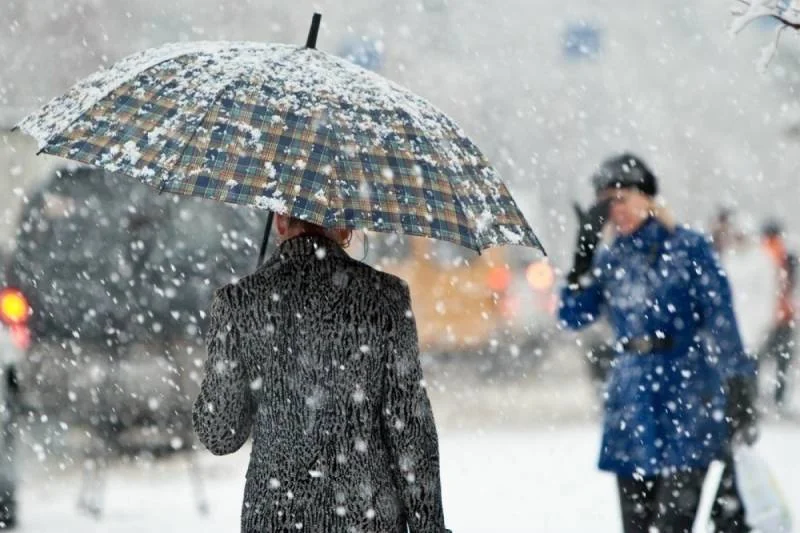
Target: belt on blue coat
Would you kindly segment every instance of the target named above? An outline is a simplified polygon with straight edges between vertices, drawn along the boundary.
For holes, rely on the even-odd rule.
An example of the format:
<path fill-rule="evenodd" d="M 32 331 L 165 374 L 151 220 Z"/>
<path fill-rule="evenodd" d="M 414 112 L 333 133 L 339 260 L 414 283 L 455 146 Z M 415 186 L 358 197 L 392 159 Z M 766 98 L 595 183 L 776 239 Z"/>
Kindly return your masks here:
<path fill-rule="evenodd" d="M 655 352 L 667 351 L 673 348 L 674 343 L 672 337 L 639 336 L 641 337 L 625 338 L 617 340 L 623 351 L 640 355 L 646 355 Z"/>

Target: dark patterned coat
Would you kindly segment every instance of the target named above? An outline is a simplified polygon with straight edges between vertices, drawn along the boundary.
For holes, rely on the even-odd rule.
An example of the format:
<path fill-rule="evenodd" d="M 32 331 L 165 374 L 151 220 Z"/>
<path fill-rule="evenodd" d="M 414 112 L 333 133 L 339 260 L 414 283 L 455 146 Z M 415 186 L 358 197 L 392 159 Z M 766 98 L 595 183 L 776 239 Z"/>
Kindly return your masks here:
<path fill-rule="evenodd" d="M 242 532 L 250 533 L 301 531 L 325 533 L 406 532 L 445 532 L 441 498 L 437 434 L 419 363 L 417 334 L 407 287 L 402 281 L 350 258 L 337 244 L 320 236 L 303 236 L 286 241 L 257 272 L 217 291 L 210 313 L 206 375 L 194 407 L 194 428 L 201 442 L 214 454 L 229 454 L 239 449 L 252 432 L 253 442 L 242 511 Z"/>

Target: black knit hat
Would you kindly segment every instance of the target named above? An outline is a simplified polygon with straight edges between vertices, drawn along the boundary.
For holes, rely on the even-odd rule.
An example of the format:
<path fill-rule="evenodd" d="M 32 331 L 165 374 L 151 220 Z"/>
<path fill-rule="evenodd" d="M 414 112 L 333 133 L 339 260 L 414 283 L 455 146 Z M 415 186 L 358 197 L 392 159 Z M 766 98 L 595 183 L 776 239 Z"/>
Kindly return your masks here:
<path fill-rule="evenodd" d="M 638 157 L 630 153 L 625 153 L 608 159 L 603 162 L 598 170 L 592 175 L 592 183 L 596 193 L 613 188 L 635 188 L 649 196 L 656 196 L 658 192 L 658 186 L 656 178 L 647 165 Z"/>

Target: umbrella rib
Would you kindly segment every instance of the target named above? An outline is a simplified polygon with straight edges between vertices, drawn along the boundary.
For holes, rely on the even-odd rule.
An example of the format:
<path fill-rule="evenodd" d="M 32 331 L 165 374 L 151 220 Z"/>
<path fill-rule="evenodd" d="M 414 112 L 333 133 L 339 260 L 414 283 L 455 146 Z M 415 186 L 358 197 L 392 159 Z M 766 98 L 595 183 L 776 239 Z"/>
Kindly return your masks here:
<path fill-rule="evenodd" d="M 239 79 L 239 77 L 226 83 L 216 92 L 211 100 L 209 105 L 184 145 L 176 162 L 168 172 L 170 177 L 174 174 L 176 169 L 180 166 L 184 156 L 188 148 L 196 136 L 197 132 L 202 126 L 214 106 L 222 94 L 233 86 Z M 163 191 L 166 182 L 169 178 L 162 177 L 160 186 Z"/>
<path fill-rule="evenodd" d="M 336 127 L 330 127 L 331 136 L 336 140 L 337 153 L 339 152 L 338 148 L 343 146 L 342 140 Z M 331 165 L 333 170 L 329 178 L 334 183 L 338 182 L 337 178 L 339 173 L 338 164 Z M 329 207 L 326 210 L 326 214 L 322 221 L 324 226 L 326 226 L 326 222 L 329 218 L 333 220 L 333 208 Z M 342 199 L 342 209 L 344 205 L 344 199 L 343 195 L 339 195 Z M 336 163 L 336 158 L 335 156 L 330 159 Z M 337 196 L 335 193 L 333 196 Z"/>

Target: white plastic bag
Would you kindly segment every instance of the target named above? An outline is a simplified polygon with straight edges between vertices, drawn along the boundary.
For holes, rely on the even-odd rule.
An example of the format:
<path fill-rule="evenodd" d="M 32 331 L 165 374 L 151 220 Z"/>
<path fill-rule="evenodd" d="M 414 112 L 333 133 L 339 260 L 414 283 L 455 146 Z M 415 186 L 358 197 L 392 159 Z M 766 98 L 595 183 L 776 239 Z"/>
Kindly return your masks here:
<path fill-rule="evenodd" d="M 734 461 L 736 469 L 736 483 L 745 508 L 748 525 L 760 533 L 791 533 L 791 518 L 788 506 L 767 464 L 757 452 L 751 446 L 737 446 L 734 451 Z"/>
<path fill-rule="evenodd" d="M 693 524 L 692 533 L 713 533 L 714 529 L 714 525 L 711 521 L 711 516 L 713 508 L 719 489 L 726 465 L 721 461 L 715 460 L 711 462 L 705 477 L 701 491 L 700 500 Z"/>

